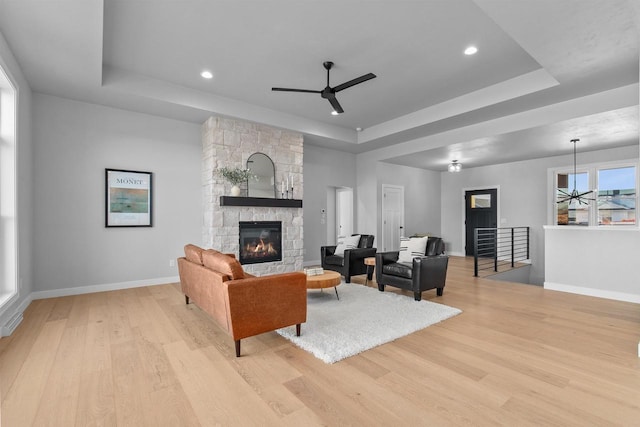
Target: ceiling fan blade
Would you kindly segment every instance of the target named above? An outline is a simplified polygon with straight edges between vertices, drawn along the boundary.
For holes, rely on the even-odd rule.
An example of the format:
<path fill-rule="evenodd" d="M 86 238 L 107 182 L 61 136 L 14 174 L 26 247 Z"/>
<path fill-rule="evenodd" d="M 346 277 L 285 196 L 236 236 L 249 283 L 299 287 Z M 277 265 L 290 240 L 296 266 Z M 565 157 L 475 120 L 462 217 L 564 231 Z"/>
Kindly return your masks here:
<path fill-rule="evenodd" d="M 334 93 L 332 96 L 328 96 L 327 98 L 331 104 L 335 112 L 336 111 L 338 113 L 343 113 L 344 111 L 341 106 L 337 100 Z"/>
<path fill-rule="evenodd" d="M 286 88 L 272 87 L 272 91 L 278 91 L 293 92 L 312 93 L 320 93 L 323 91 L 313 90 L 300 89 Z"/>
<path fill-rule="evenodd" d="M 371 79 L 376 78 L 376 75 L 372 73 L 367 74 L 359 77 L 339 85 L 334 88 L 333 87 L 334 92 L 338 92 Z"/>

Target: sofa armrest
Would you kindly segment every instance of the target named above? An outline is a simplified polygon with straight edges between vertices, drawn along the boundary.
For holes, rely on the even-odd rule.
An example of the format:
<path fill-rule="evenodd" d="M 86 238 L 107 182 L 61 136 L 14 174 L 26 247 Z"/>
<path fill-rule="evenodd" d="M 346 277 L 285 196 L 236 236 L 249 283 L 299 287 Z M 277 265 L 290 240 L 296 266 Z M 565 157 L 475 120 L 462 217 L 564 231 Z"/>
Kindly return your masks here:
<path fill-rule="evenodd" d="M 326 256 L 330 256 L 335 254 L 335 251 L 337 246 L 333 245 L 335 246 L 321 246 L 321 256 L 323 260 Z"/>
<path fill-rule="evenodd" d="M 377 249 L 375 248 L 357 248 L 353 249 L 347 249 L 344 253 L 345 263 L 369 257 L 375 257 Z"/>
<path fill-rule="evenodd" d="M 381 266 L 383 265 L 397 262 L 399 258 L 399 251 L 389 251 L 391 252 L 386 252 L 376 253 L 376 266 L 380 265 Z"/>
<path fill-rule="evenodd" d="M 413 260 L 413 269 L 414 273 L 412 277 L 413 282 L 420 288 L 424 289 L 424 284 L 428 282 L 432 288 L 442 288 L 445 284 L 449 257 L 445 255 L 438 255 L 436 256 L 431 256 L 415 257 Z"/>
<path fill-rule="evenodd" d="M 382 283 L 382 277 L 383 267 L 385 264 L 389 264 L 397 262 L 399 255 L 399 251 L 394 251 L 390 252 L 379 252 L 375 254 L 376 261 L 375 268 L 376 281 L 377 281 L 379 285 Z"/>
<path fill-rule="evenodd" d="M 240 339 L 288 326 L 306 322 L 307 300 L 306 275 L 301 272 L 294 272 L 241 279 L 224 282 L 227 311 L 227 317 L 229 324 L 229 331 L 235 341 Z"/>

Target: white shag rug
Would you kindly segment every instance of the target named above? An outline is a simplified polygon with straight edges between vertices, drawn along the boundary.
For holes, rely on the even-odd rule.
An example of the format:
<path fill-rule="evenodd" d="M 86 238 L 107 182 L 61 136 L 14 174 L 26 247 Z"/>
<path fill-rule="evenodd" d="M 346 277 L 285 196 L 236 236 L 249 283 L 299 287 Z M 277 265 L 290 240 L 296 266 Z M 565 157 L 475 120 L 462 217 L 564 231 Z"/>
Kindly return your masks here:
<path fill-rule="evenodd" d="M 301 336 L 295 336 L 295 326 L 279 329 L 278 333 L 299 347 L 309 352 L 326 363 L 333 363 L 437 323 L 461 313 L 459 309 L 428 301 L 415 301 L 413 296 L 401 295 L 389 292 L 379 292 L 378 289 L 356 284 L 347 284 L 343 282 L 337 289 L 341 299 L 337 300 L 334 288 L 308 291 L 308 299 L 307 322 L 302 324 Z"/>

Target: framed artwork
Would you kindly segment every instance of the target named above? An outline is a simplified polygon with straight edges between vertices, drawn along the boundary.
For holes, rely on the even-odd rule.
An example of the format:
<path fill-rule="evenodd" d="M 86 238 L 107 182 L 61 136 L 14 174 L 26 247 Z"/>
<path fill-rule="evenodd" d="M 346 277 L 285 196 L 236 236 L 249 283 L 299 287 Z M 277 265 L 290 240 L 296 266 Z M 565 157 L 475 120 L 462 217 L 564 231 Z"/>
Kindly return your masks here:
<path fill-rule="evenodd" d="M 148 172 L 112 169 L 105 169 L 105 177 L 106 187 L 105 194 L 106 198 L 105 227 L 152 227 L 152 173 Z"/>

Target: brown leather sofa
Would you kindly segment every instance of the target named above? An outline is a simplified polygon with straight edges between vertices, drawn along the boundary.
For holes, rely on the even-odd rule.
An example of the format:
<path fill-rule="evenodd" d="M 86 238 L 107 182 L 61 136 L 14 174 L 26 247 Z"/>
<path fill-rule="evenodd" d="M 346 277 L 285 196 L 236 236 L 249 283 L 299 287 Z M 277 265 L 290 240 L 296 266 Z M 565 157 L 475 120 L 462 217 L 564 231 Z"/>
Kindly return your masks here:
<path fill-rule="evenodd" d="M 185 257 L 178 258 L 178 264 L 181 286 L 187 305 L 191 301 L 211 316 L 235 341 L 236 356 L 240 357 L 240 340 L 252 336 L 289 326 L 296 325 L 296 332 L 299 336 L 301 324 L 306 322 L 307 302 L 306 275 L 301 272 L 286 273 L 257 277 L 247 274 L 233 254 L 224 254 L 212 249 L 205 250 L 189 243 L 185 248 Z"/>

